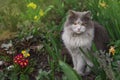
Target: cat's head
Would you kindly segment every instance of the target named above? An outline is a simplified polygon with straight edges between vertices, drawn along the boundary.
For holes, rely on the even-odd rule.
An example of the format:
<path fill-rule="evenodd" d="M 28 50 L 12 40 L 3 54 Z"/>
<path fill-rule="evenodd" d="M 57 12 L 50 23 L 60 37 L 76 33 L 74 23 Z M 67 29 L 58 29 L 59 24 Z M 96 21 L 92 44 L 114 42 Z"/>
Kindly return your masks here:
<path fill-rule="evenodd" d="M 70 29 L 73 33 L 79 34 L 83 33 L 88 29 L 91 27 L 91 22 L 90 24 L 91 20 L 91 12 L 89 11 L 79 12 L 71 10 L 70 9 L 67 19 L 66 23 L 65 21 L 66 25 L 65 26 Z"/>

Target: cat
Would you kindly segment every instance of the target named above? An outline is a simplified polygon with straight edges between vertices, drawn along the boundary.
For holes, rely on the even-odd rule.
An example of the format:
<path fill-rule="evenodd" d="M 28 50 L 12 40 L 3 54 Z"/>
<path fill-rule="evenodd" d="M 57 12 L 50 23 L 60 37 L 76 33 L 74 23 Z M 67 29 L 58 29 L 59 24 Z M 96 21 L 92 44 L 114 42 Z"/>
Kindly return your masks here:
<path fill-rule="evenodd" d="M 74 67 L 73 69 L 77 71 L 77 73 L 83 76 L 88 75 L 91 71 L 91 69 L 94 65 L 93 64 L 85 55 L 80 49 L 80 48 L 85 52 L 87 53 L 89 49 L 90 51 L 91 49 L 91 47 L 93 43 L 94 42 L 97 49 L 99 50 L 103 50 L 103 51 L 107 49 L 107 44 L 105 43 L 109 41 L 109 39 L 106 29 L 102 26 L 96 22 L 92 20 L 91 12 L 89 11 L 80 12 L 78 11 L 69 10 L 69 13 L 66 20 L 64 24 L 62 36 L 62 40 L 65 46 L 69 52 L 72 58 L 73 63 Z"/>

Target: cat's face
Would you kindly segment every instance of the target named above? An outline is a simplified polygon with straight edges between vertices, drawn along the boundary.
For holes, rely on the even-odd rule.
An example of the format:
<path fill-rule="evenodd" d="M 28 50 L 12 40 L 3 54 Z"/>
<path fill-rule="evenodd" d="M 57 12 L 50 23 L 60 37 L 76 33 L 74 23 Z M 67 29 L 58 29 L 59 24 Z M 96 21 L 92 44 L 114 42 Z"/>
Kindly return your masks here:
<path fill-rule="evenodd" d="M 81 20 L 77 20 L 71 25 L 71 29 L 74 30 L 72 31 L 78 34 L 85 32 L 86 30 L 86 28 L 84 22 L 83 24 Z"/>
<path fill-rule="evenodd" d="M 90 12 L 89 11 L 83 12 L 69 11 L 68 21 L 67 24 L 69 28 L 70 29 L 75 33 L 80 34 L 85 32 L 89 27 L 89 22 L 91 18 Z"/>

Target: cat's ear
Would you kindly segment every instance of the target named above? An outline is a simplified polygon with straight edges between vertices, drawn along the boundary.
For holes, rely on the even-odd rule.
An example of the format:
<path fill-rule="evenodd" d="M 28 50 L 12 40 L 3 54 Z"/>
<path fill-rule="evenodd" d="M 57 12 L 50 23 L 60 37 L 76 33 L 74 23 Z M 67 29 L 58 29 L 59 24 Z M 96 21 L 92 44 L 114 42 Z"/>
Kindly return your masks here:
<path fill-rule="evenodd" d="M 85 18 L 90 19 L 92 19 L 91 11 L 85 11 L 84 14 Z"/>
<path fill-rule="evenodd" d="M 71 16 L 75 16 L 76 15 L 75 12 L 76 11 L 70 10 L 69 9 L 68 14 Z"/>

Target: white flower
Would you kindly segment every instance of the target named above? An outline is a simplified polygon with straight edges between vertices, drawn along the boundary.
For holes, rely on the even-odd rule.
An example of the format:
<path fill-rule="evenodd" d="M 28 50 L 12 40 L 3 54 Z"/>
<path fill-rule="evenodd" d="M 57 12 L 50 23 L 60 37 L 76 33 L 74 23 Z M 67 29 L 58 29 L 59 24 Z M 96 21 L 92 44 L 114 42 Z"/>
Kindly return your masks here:
<path fill-rule="evenodd" d="M 0 61 L 0 66 L 3 65 L 4 61 Z"/>
<path fill-rule="evenodd" d="M 7 70 L 10 70 L 14 68 L 14 65 L 11 65 L 7 67 Z"/>

